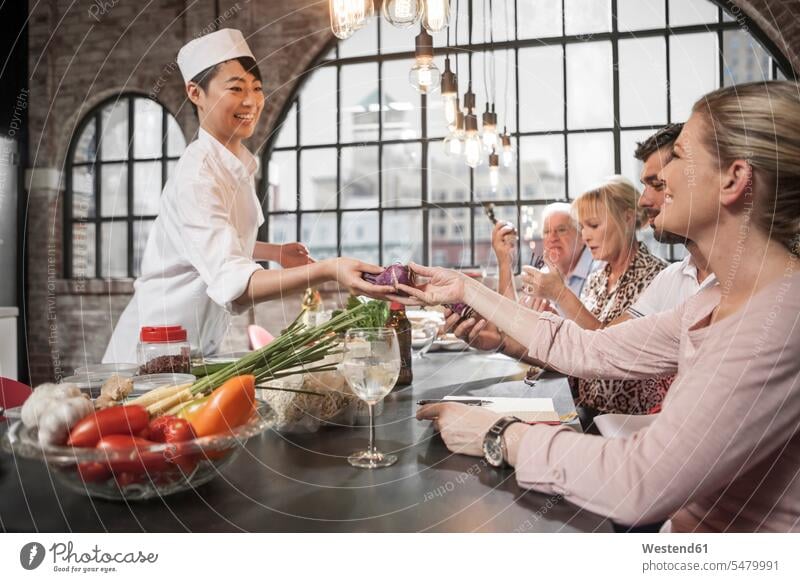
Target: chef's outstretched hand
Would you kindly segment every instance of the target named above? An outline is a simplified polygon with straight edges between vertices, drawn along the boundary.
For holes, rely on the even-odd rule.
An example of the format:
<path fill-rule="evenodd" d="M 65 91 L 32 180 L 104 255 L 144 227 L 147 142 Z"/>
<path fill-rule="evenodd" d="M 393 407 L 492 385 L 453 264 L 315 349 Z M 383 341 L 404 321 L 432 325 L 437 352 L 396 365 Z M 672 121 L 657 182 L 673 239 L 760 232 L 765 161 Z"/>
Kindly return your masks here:
<path fill-rule="evenodd" d="M 316 262 L 310 256 L 307 247 L 301 243 L 297 242 L 281 244 L 278 250 L 278 263 L 284 268 L 290 268 L 302 266 Z"/>
<path fill-rule="evenodd" d="M 390 296 L 391 299 L 396 300 L 407 305 L 434 305 L 458 303 L 463 301 L 467 276 L 457 271 L 436 267 L 427 267 L 411 262 L 408 267 L 417 275 L 415 287 L 402 284 L 397 285 L 398 290 L 405 292 L 409 297 Z"/>
<path fill-rule="evenodd" d="M 351 294 L 358 295 L 365 295 L 379 299 L 385 299 L 388 295 L 396 292 L 394 286 L 376 285 L 365 281 L 362 276 L 364 273 L 379 274 L 383 272 L 383 267 L 355 259 L 344 257 L 324 260 L 327 264 L 329 277 L 336 280 L 341 286 L 346 287 Z"/>

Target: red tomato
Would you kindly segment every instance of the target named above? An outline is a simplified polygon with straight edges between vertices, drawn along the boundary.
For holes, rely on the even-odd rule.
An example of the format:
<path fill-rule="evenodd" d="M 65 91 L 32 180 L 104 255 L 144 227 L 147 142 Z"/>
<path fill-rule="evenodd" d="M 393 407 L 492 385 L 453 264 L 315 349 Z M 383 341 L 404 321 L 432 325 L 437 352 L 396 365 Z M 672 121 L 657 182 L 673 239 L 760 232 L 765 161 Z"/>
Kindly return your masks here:
<path fill-rule="evenodd" d="M 91 413 L 79 421 L 71 431 L 66 445 L 80 447 L 95 447 L 101 438 L 110 435 L 130 435 L 138 433 L 148 426 L 149 414 L 145 408 L 134 405 L 129 406 L 116 406 Z"/>
<path fill-rule="evenodd" d="M 151 452 L 141 450 L 159 444 L 154 442 L 130 435 L 117 434 L 103 437 L 97 444 L 97 448 L 107 450 L 115 455 L 108 460 L 108 465 L 115 474 L 124 472 L 143 473 L 151 473 L 167 470 L 169 466 L 165 452 Z M 116 454 L 119 451 L 126 451 L 124 455 Z"/>
<path fill-rule="evenodd" d="M 157 442 L 168 443 L 181 442 L 194 439 L 195 435 L 191 425 L 187 420 L 173 416 L 162 416 L 151 421 L 148 427 L 150 440 Z"/>
<path fill-rule="evenodd" d="M 77 470 L 82 480 L 87 483 L 92 483 L 106 481 L 111 477 L 111 471 L 107 464 L 96 462 L 89 462 L 85 463 L 82 463 L 77 466 Z"/>
<path fill-rule="evenodd" d="M 167 460 L 179 467 L 184 474 L 189 475 L 193 472 L 197 464 L 197 454 L 181 452 L 181 447 L 176 444 L 194 439 L 195 435 L 191 425 L 187 420 L 173 416 L 162 416 L 152 421 L 148 427 L 152 440 L 177 445 L 168 449 L 165 453 Z"/>

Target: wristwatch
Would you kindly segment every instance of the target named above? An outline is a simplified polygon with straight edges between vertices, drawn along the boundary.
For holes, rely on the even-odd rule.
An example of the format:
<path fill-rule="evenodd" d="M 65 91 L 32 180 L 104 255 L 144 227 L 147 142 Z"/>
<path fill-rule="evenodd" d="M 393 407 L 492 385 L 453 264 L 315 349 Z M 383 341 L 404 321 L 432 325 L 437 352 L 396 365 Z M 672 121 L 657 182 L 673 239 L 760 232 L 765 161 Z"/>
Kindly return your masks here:
<path fill-rule="evenodd" d="M 524 421 L 514 416 L 506 416 L 496 421 L 485 435 L 483 442 L 483 447 L 484 457 L 489 464 L 494 467 L 499 468 L 505 465 L 506 447 L 503 438 L 503 434 L 512 424 Z"/>

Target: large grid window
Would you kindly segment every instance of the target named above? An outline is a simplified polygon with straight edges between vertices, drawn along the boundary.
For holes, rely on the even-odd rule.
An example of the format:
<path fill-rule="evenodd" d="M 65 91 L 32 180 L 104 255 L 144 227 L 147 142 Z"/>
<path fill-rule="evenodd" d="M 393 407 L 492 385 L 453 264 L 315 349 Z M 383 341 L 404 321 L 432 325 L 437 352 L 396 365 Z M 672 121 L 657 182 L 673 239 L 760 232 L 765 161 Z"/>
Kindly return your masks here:
<path fill-rule="evenodd" d="M 183 134 L 173 116 L 161 105 L 143 96 L 125 94 L 100 104 L 83 120 L 70 147 L 67 169 L 64 242 L 65 250 L 65 273 L 68 278 L 96 278 L 111 279 L 136 277 L 139 273 L 141 259 L 151 226 L 157 215 L 161 191 L 186 145 Z"/>
<path fill-rule="evenodd" d="M 461 95 L 470 81 L 478 99 L 479 116 L 487 99 L 484 78 L 494 69 L 494 94 L 501 126 L 506 124 L 513 137 L 516 158 L 511 168 L 501 168 L 500 186 L 494 191 L 490 188 L 486 163 L 472 171 L 462 160 L 446 157 L 441 141 L 446 132 L 440 96 L 418 96 L 408 82 L 415 31 L 395 29 L 379 18 L 348 40 L 339 43 L 307 73 L 266 149 L 265 212 L 267 219 L 264 236 L 273 242 L 304 241 L 316 257 L 348 255 L 383 264 L 398 260 L 457 267 L 486 267 L 491 261 L 491 224 L 483 215 L 482 202 L 494 202 L 497 216 L 519 225 L 524 239 L 538 239 L 543 206 L 553 201 L 573 199 L 609 175 L 620 172 L 638 184 L 641 164 L 632 157 L 636 144 L 667 123 L 686 119 L 696 98 L 722 85 L 785 77 L 786 64 L 776 62 L 752 35 L 753 26 L 708 0 L 514 0 L 493 2 L 493 44 L 486 29 L 488 0 L 460 0 L 458 39 L 451 21 L 449 54 L 454 68 L 457 55 Z M 683 256 L 683 248 L 658 245 L 647 228 L 639 235 L 657 254 L 673 260 Z M 437 66 L 442 70 L 448 35 L 444 32 L 434 36 Z M 528 260 L 530 251 L 524 244 L 521 263 Z"/>

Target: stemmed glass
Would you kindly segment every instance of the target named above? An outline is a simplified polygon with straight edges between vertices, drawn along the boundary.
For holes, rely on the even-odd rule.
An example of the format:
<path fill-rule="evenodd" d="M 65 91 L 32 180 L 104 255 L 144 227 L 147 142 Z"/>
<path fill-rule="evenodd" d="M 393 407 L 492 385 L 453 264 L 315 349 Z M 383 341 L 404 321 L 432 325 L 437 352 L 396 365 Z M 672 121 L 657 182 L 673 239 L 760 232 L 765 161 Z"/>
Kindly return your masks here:
<path fill-rule="evenodd" d="M 369 406 L 369 445 L 367 450 L 355 452 L 348 457 L 348 462 L 355 467 L 370 469 L 389 466 L 397 462 L 397 455 L 379 453 L 374 444 L 374 405 L 381 401 L 391 390 L 399 376 L 401 364 L 398 340 L 394 328 L 362 328 L 347 330 L 344 341 L 344 353 L 341 368 L 344 377 L 355 394 Z"/>

